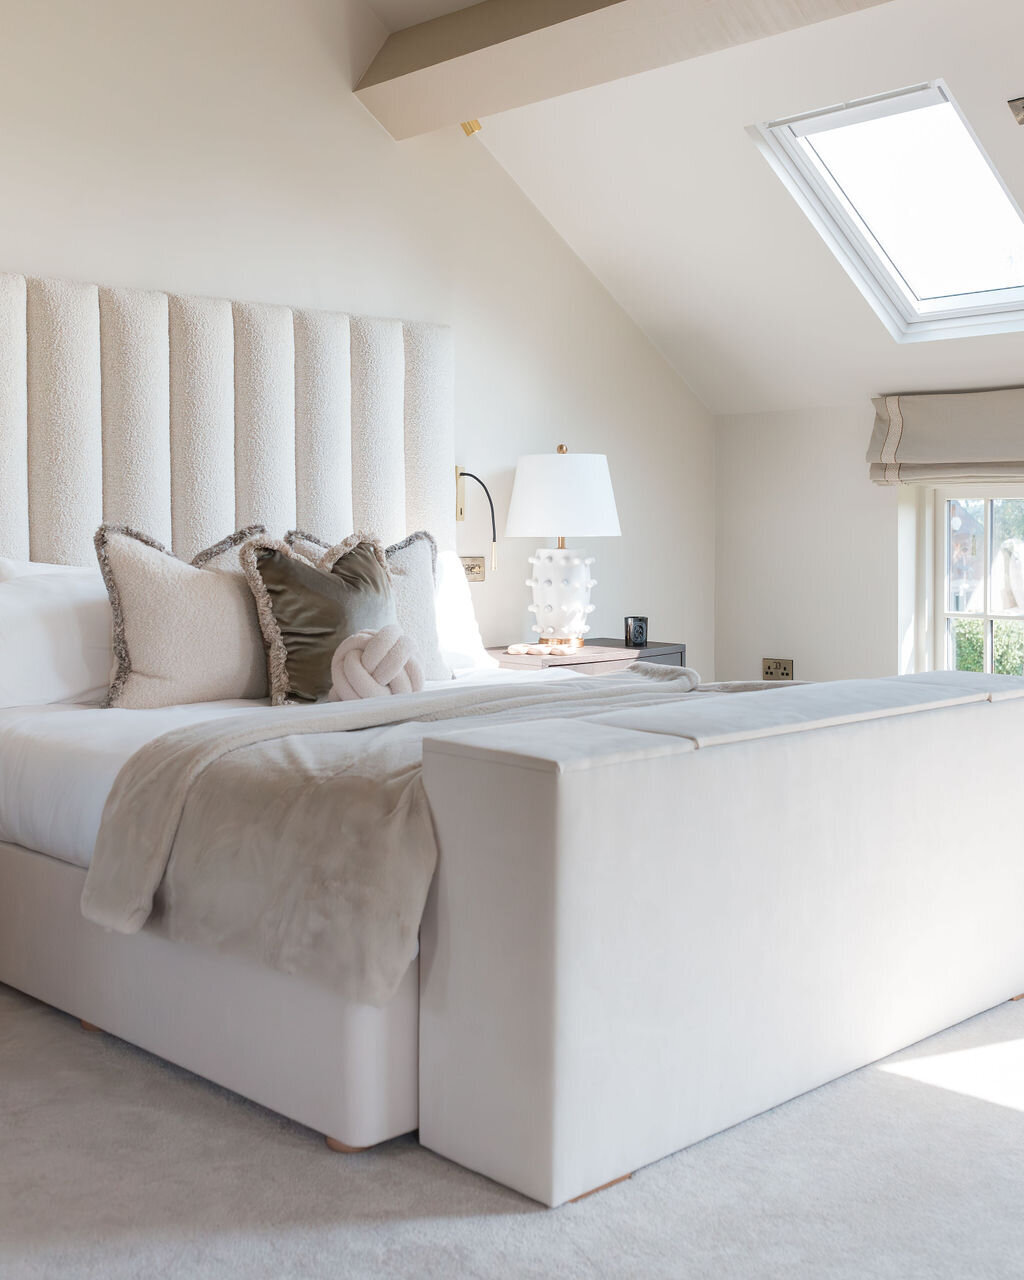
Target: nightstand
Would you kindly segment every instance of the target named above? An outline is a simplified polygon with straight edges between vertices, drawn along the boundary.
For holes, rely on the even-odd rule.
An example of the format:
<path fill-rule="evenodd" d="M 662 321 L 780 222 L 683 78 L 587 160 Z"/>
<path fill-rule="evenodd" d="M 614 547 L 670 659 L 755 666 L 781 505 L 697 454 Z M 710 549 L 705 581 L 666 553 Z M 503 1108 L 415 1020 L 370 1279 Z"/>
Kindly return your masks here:
<path fill-rule="evenodd" d="M 492 648 L 487 651 L 497 660 L 502 668 L 524 670 L 539 670 L 556 667 L 569 669 L 589 675 L 609 674 L 625 670 L 634 662 L 641 661 L 680 667 L 685 666 L 686 656 L 686 644 L 666 644 L 652 643 L 639 648 L 627 648 L 619 641 L 609 638 L 586 639 L 583 647 L 565 656 L 523 655 L 509 655 L 501 648 Z"/>

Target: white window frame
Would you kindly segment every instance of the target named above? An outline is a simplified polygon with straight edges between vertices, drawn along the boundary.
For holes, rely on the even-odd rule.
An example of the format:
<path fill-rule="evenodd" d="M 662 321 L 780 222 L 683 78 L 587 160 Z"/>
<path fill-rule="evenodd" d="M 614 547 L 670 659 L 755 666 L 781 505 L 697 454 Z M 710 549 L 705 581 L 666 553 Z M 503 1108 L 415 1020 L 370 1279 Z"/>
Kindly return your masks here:
<path fill-rule="evenodd" d="M 947 619 L 952 618 L 976 619 L 984 623 L 985 670 L 992 666 L 992 621 L 1001 618 L 1024 623 L 1024 615 L 1002 613 L 991 608 L 991 521 L 989 501 L 1003 498 L 1024 499 L 1024 484 L 994 486 L 964 484 L 957 486 L 936 488 L 933 492 L 933 604 L 932 664 L 935 670 L 951 669 L 947 666 Z M 946 502 L 958 499 L 975 499 L 985 502 L 984 525 L 984 611 L 980 613 L 957 612 L 949 609 L 948 544 L 948 529 L 946 515 Z"/>
<path fill-rule="evenodd" d="M 1022 212 L 943 80 L 937 79 L 927 83 L 822 110 L 756 125 L 749 130 L 768 162 L 894 338 L 906 342 L 1024 330 L 1024 287 L 955 295 L 964 301 L 954 306 L 949 299 L 919 300 L 839 187 L 826 179 L 806 154 L 798 139 L 824 127 L 837 127 L 942 102 L 950 102 L 1018 214 Z"/>

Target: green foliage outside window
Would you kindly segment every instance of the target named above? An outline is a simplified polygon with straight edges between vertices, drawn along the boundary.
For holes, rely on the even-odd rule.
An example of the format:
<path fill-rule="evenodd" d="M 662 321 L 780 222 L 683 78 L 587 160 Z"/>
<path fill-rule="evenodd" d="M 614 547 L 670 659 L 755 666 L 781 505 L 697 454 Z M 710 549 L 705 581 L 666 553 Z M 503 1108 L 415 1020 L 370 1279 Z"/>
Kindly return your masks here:
<path fill-rule="evenodd" d="M 1024 675 L 1024 625 L 1016 622 L 996 620 L 993 625 L 993 671 L 998 674 Z M 954 665 L 958 671 L 984 672 L 984 621 L 980 619 L 960 619 L 953 622 Z"/>
<path fill-rule="evenodd" d="M 1024 500 L 1016 499 L 996 499 L 993 505 L 993 522 L 994 544 L 997 548 L 1005 539 L 1012 538 L 1024 540 Z"/>
<path fill-rule="evenodd" d="M 992 669 L 995 674 L 1024 675 L 1024 622 L 1005 618 L 992 620 Z M 987 621 L 984 617 L 961 618 L 950 621 L 954 668 L 962 671 L 983 672 Z M 1024 542 L 1024 498 L 997 498 L 988 501 L 988 524 L 992 556 L 997 557 L 1008 540 Z M 967 521 L 966 530 L 978 534 L 978 543 L 985 541 L 978 533 L 985 521 L 985 500 L 959 499 L 950 504 L 949 515 L 958 519 L 950 524 L 950 554 L 952 558 L 954 534 L 961 529 L 961 522 Z M 976 556 L 973 536 L 970 541 L 972 562 L 977 557 L 978 564 L 969 564 L 963 575 L 968 581 L 968 595 L 982 584 L 981 573 L 988 579 L 988 566 L 982 567 L 982 558 L 987 561 L 988 556 L 980 545 Z M 1001 592 L 1002 608 L 1013 602 L 1004 600 Z"/>
<path fill-rule="evenodd" d="M 984 672 L 984 637 L 982 620 L 977 620 L 955 620 L 952 625 L 952 636 L 954 652 L 954 668 L 961 671 Z"/>

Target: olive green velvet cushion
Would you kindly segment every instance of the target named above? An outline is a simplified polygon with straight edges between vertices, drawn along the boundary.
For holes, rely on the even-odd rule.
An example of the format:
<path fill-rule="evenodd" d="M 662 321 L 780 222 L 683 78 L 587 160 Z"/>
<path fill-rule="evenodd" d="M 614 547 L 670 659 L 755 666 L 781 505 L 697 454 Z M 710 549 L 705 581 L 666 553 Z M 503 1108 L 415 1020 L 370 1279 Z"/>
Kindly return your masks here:
<path fill-rule="evenodd" d="M 246 548 L 244 562 L 248 579 L 254 594 L 268 654 L 268 671 L 272 703 L 313 702 L 326 698 L 332 683 L 331 660 L 341 641 L 360 630 L 376 630 L 397 620 L 388 570 L 380 546 L 370 539 L 352 539 L 352 545 L 341 548 L 331 570 L 318 567 L 284 543 L 256 541 Z"/>
<path fill-rule="evenodd" d="M 392 576 L 392 587 L 398 624 L 412 641 L 427 680 L 451 680 L 453 672 L 440 651 L 435 602 L 435 570 L 437 550 L 433 537 L 427 531 L 418 531 L 385 550 L 386 563 Z M 291 548 L 322 569 L 329 569 L 335 561 L 337 548 L 308 532 L 292 531 L 285 535 L 284 542 Z"/>

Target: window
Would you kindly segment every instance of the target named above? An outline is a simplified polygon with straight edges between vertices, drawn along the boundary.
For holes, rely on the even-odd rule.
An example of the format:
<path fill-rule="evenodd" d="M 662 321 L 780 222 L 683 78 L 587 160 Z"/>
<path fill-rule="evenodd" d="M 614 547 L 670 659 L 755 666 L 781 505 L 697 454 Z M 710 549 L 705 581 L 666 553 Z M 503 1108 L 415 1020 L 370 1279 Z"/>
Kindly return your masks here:
<path fill-rule="evenodd" d="M 754 132 L 771 163 L 847 271 L 898 341 L 1024 329 L 1024 218 L 943 83 L 938 82 L 759 126 Z"/>
<path fill-rule="evenodd" d="M 936 667 L 951 669 L 1024 676 L 1024 496 L 965 496 L 937 493 L 936 527 L 938 536 L 936 593 L 944 623 L 938 627 Z"/>

